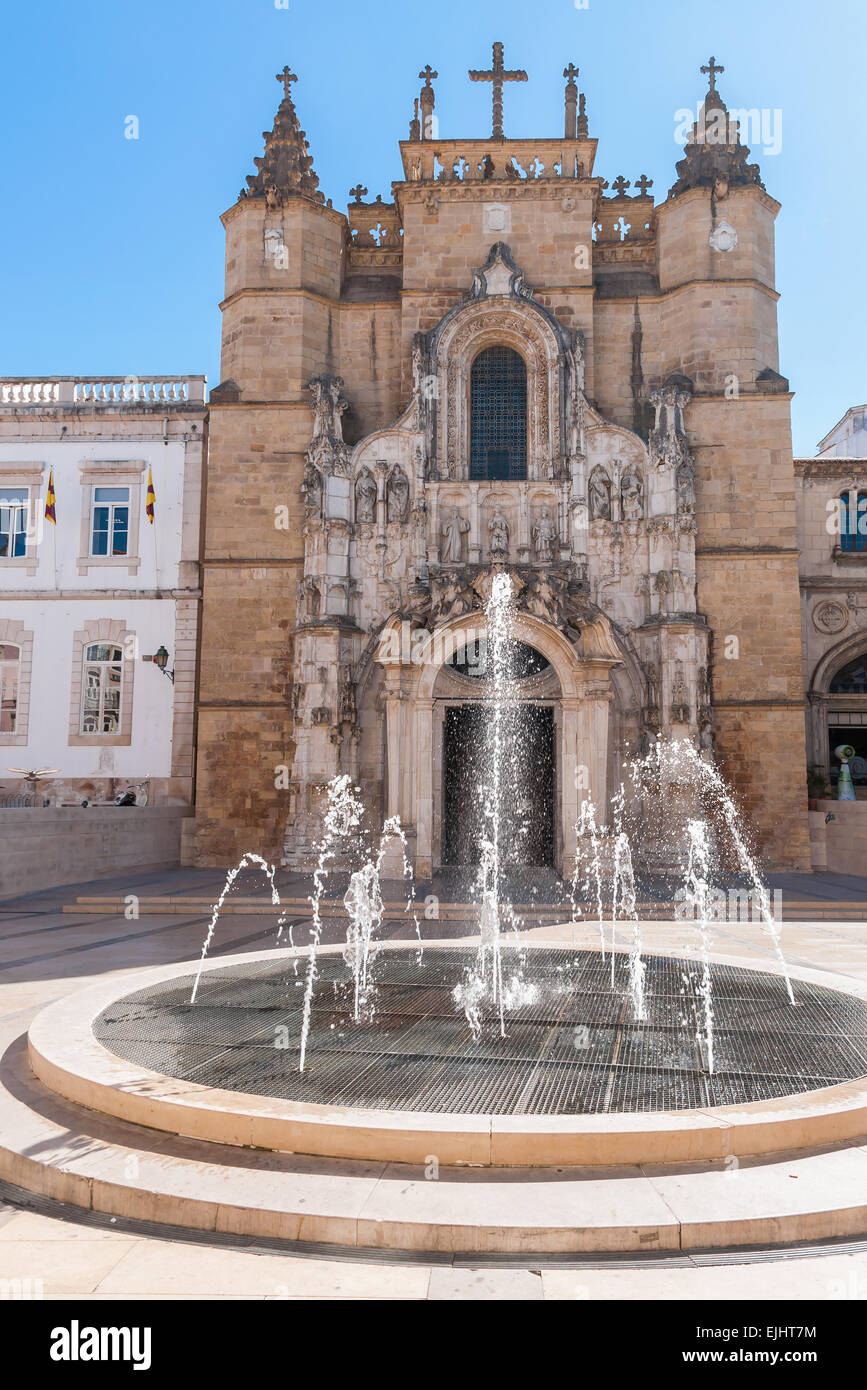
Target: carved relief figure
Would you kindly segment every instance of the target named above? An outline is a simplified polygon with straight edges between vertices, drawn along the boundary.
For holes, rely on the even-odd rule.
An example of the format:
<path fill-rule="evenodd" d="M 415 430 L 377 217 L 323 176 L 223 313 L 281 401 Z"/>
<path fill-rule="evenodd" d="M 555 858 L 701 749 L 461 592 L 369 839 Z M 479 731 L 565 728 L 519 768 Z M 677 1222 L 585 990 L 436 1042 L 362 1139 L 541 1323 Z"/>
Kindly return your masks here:
<path fill-rule="evenodd" d="M 365 471 L 360 474 L 355 485 L 356 511 L 356 521 L 369 523 L 375 520 L 377 496 L 377 484 L 369 472 Z"/>
<path fill-rule="evenodd" d="M 545 507 L 533 528 L 533 540 L 536 560 L 543 563 L 548 563 L 553 560 L 556 531 L 549 509 Z"/>
<path fill-rule="evenodd" d="M 621 480 L 621 499 L 622 515 L 624 520 L 639 520 L 643 518 L 644 512 L 644 491 L 642 479 L 636 469 L 627 464 Z"/>
<path fill-rule="evenodd" d="M 463 556 L 463 537 L 470 529 L 470 523 L 456 513 L 442 525 L 443 544 L 441 548 L 441 562 L 446 563 L 461 563 Z"/>
<path fill-rule="evenodd" d="M 409 508 L 409 482 L 401 469 L 397 467 L 389 480 L 387 491 L 387 522 L 403 523 L 407 520 Z"/>
<path fill-rule="evenodd" d="M 499 507 L 496 507 L 488 523 L 488 529 L 490 541 L 490 555 L 508 556 L 509 548 L 509 527 L 506 519 Z"/>
<path fill-rule="evenodd" d="M 601 466 L 597 466 L 591 474 L 588 485 L 589 516 L 591 520 L 611 520 L 611 486 L 609 477 Z"/>

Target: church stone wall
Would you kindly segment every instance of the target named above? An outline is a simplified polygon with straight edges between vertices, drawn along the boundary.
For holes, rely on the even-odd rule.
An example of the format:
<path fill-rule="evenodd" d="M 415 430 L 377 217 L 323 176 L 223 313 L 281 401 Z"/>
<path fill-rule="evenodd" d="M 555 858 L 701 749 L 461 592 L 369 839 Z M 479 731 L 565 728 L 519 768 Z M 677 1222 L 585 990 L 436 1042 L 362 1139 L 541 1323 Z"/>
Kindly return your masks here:
<path fill-rule="evenodd" d="M 773 252 L 775 201 L 765 193 L 742 148 L 687 154 L 671 196 L 654 210 L 651 197 L 608 197 L 592 170 L 595 142 L 576 139 L 555 168 L 555 142 L 509 142 L 527 171 L 541 150 L 544 172 L 484 178 L 482 162 L 453 177 L 452 159 L 487 160 L 486 142 L 438 149 L 445 177 L 437 179 L 429 146 L 417 136 L 402 147 L 406 180 L 394 185 L 394 204 L 354 202 L 347 218 L 323 203 L 287 89 L 250 194 L 228 212 L 222 387 L 214 395 L 207 508 L 199 745 L 198 862 L 225 863 L 249 847 L 279 857 L 289 823 L 299 864 L 309 851 L 322 779 L 339 769 L 359 776 L 382 810 L 404 807 L 406 778 L 423 776 L 415 741 L 414 672 L 369 679 L 370 643 L 389 614 L 478 603 L 478 568 L 500 556 L 526 565 L 537 616 L 562 627 L 564 594 L 617 625 L 607 667 L 628 653 L 633 684 L 587 683 L 569 718 L 596 703 L 599 731 L 614 697 L 612 760 L 629 740 L 676 728 L 716 753 L 757 827 L 760 846 L 774 866 L 808 867 L 803 695 L 788 384 L 778 375 Z M 529 300 L 556 319 L 548 404 L 560 446 L 529 460 L 531 483 L 478 489 L 450 471 L 461 448 L 443 451 L 441 441 L 465 409 L 453 391 L 441 408 L 439 457 L 426 454 L 438 403 L 425 403 L 423 373 L 439 372 L 438 393 L 453 379 L 417 344 L 459 306 L 485 296 L 477 278 L 485 266 L 497 277 L 505 342 Z M 470 548 L 451 573 L 443 560 L 439 489 L 452 512 L 467 509 Z M 529 546 L 543 496 L 558 520 L 554 559 L 539 561 Z M 570 529 L 588 503 L 591 465 L 606 471 L 610 511 L 585 517 L 583 542 Z M 621 516 L 620 490 L 626 464 L 637 469 L 645 492 L 636 517 Z M 506 288 L 494 244 L 503 243 L 522 284 Z M 508 536 L 504 553 L 492 545 L 495 494 Z M 365 469 L 377 493 L 361 516 L 358 485 Z M 403 516 L 390 516 L 397 473 L 407 485 Z M 611 228 L 620 211 L 634 228 L 623 238 Z M 274 507 L 289 508 L 289 529 L 274 526 Z M 386 227 L 382 243 L 367 235 L 378 217 Z M 289 786 L 274 785 L 281 764 L 290 769 Z"/>

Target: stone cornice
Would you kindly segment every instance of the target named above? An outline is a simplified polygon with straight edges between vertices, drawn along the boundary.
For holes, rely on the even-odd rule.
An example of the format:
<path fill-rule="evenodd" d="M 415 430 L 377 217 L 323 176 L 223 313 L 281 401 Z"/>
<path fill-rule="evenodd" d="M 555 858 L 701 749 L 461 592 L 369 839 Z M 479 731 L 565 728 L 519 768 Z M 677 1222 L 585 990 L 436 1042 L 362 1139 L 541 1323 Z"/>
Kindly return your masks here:
<path fill-rule="evenodd" d="M 245 210 L 252 208 L 260 209 L 266 214 L 272 215 L 290 208 L 296 203 L 302 203 L 326 218 L 341 225 L 348 230 L 349 223 L 345 214 L 330 206 L 300 193 L 294 193 L 277 209 L 271 209 L 263 197 L 249 196 L 237 201 L 219 217 L 224 228 L 237 216 L 242 215 Z"/>
<path fill-rule="evenodd" d="M 838 456 L 825 458 L 814 457 L 806 459 L 796 457 L 793 461 L 796 476 L 802 477 L 806 480 L 855 476 L 861 479 L 867 479 L 867 458 L 850 458 Z"/>
<path fill-rule="evenodd" d="M 250 286 L 238 289 L 217 305 L 221 312 L 236 302 L 248 296 L 269 295 L 281 297 L 304 297 L 332 308 L 352 310 L 379 308 L 399 309 L 399 301 L 393 297 L 380 300 L 349 300 L 341 297 L 333 298 L 306 286 L 284 287 L 260 286 Z"/>
<path fill-rule="evenodd" d="M 718 199 L 716 204 L 718 211 L 722 212 L 729 197 L 747 195 L 756 199 L 776 217 L 782 206 L 777 200 L 756 184 L 733 184 L 725 199 Z M 655 207 L 656 214 L 666 212 L 689 201 L 710 200 L 712 192 L 711 187 L 699 186 L 684 191 L 674 196 L 670 196 Z"/>

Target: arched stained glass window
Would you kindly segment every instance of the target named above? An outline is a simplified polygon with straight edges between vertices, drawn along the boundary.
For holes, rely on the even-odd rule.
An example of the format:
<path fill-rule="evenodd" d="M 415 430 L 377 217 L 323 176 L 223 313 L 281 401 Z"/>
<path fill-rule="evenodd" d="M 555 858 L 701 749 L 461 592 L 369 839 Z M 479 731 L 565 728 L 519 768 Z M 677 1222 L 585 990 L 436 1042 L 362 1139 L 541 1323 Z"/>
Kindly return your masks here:
<path fill-rule="evenodd" d="M 829 688 L 830 693 L 866 695 L 867 691 L 867 652 L 855 658 L 840 669 L 831 680 Z"/>
<path fill-rule="evenodd" d="M 527 477 L 527 375 L 525 363 L 519 353 L 508 347 L 497 345 L 481 351 L 472 364 L 470 380 L 470 478 L 498 480 L 522 479 Z"/>

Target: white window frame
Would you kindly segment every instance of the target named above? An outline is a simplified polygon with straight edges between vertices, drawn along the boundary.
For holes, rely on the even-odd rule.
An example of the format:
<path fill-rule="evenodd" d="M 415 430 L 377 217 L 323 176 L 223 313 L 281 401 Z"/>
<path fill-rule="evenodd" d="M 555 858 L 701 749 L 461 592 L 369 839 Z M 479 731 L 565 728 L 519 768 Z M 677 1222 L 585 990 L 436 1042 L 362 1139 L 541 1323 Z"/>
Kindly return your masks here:
<path fill-rule="evenodd" d="M 38 564 L 38 542 L 42 536 L 41 509 L 44 505 L 41 486 L 44 472 L 43 464 L 8 464 L 4 462 L 0 467 L 0 499 L 15 491 L 27 491 L 27 502 L 23 504 L 26 509 L 25 550 L 22 556 L 0 556 L 0 570 L 10 568 L 24 568 L 29 576 L 36 576 Z"/>
<path fill-rule="evenodd" d="M 90 549 L 89 558 L 102 560 L 111 559 L 118 563 L 125 563 L 130 553 L 131 531 L 131 489 L 129 485 L 112 482 L 103 482 L 92 485 L 91 490 Z M 99 554 L 95 551 L 96 529 L 95 525 L 97 508 L 108 508 L 107 549 L 105 554 Z M 112 548 L 115 526 L 115 514 L 118 507 L 126 510 L 126 549 L 122 552 L 115 552 Z M 97 499 L 96 492 L 105 489 L 126 492 L 125 500 L 106 501 Z"/>
<path fill-rule="evenodd" d="M 13 642 L 0 639 L 0 737 L 14 738 L 19 731 L 21 707 L 22 683 L 23 649 L 20 643 Z M 15 680 L 13 729 L 3 729 L 2 722 L 4 710 L 4 682 L 5 670 L 6 666 L 15 668 L 14 675 Z M 13 661 L 3 654 L 6 647 L 15 648 L 18 657 Z"/>
<path fill-rule="evenodd" d="M 112 641 L 97 641 L 85 645 L 83 652 L 79 733 L 83 736 L 99 735 L 112 737 L 119 736 L 122 730 L 124 713 L 123 704 L 123 674 L 124 652 L 123 647 Z M 91 717 L 87 712 L 88 673 L 95 669 L 99 671 L 97 725 L 93 730 L 85 727 L 86 718 Z M 117 707 L 115 728 L 103 728 L 106 715 L 105 699 L 110 687 L 109 673 L 114 667 L 117 671 Z M 106 657 L 92 657 L 90 651 L 106 648 L 118 655 Z"/>
<path fill-rule="evenodd" d="M 32 672 L 34 635 L 32 630 L 26 629 L 22 620 L 0 618 L 0 646 L 12 645 L 19 650 L 15 731 L 0 731 L 0 747 L 23 746 L 28 745 L 28 727 Z"/>
<path fill-rule="evenodd" d="M 91 460 L 80 463 L 80 479 L 82 487 L 82 498 L 78 570 L 79 576 L 86 576 L 91 568 L 125 568 L 129 576 L 137 576 L 141 563 L 141 496 L 144 472 L 147 466 L 146 461 Z M 125 487 L 129 490 L 128 541 L 128 554 L 97 556 L 92 554 L 93 520 L 96 487 Z"/>

